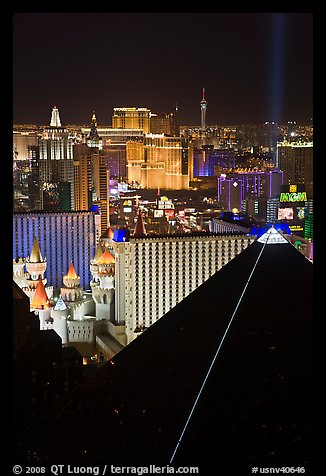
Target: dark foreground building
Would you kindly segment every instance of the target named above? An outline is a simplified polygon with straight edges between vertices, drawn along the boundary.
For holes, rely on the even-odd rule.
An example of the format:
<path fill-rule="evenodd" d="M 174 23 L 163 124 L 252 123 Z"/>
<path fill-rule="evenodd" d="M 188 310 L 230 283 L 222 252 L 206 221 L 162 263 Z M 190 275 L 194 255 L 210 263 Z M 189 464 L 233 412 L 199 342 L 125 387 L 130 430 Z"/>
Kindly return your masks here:
<path fill-rule="evenodd" d="M 30 428 L 17 437 L 14 445 L 15 461 L 61 464 L 83 464 L 150 465 L 198 466 L 200 475 L 251 474 L 251 467 L 304 467 L 307 475 L 312 462 L 312 316 L 313 304 L 312 273 L 313 265 L 272 227 L 268 232 L 232 260 L 130 344 Z"/>

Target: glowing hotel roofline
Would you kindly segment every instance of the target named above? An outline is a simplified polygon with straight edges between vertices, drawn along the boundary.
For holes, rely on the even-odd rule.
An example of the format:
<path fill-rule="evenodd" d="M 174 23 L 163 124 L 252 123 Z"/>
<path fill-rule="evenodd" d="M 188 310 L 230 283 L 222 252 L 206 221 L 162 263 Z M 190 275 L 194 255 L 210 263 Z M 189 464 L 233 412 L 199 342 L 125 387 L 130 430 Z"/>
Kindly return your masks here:
<path fill-rule="evenodd" d="M 282 142 L 277 142 L 277 146 L 292 147 L 301 147 L 299 148 L 306 147 L 313 147 L 313 142 L 296 142 L 280 141 Z"/>

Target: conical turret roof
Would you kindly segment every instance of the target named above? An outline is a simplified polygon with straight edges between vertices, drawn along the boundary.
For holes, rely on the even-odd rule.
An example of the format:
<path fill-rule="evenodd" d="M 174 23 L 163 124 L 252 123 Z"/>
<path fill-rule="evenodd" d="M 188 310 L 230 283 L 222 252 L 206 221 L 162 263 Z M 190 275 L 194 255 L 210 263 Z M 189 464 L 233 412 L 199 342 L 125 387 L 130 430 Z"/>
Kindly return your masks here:
<path fill-rule="evenodd" d="M 78 277 L 72 262 L 71 261 L 70 266 L 68 272 L 66 276 L 67 278 L 72 279 L 77 279 Z"/>
<path fill-rule="evenodd" d="M 113 264 L 115 263 L 115 259 L 113 255 L 107 250 L 104 251 L 104 252 L 98 260 L 98 264 Z"/>
<path fill-rule="evenodd" d="M 42 280 L 40 279 L 37 286 L 36 291 L 31 304 L 31 309 L 47 309 L 52 307 L 52 306 L 46 293 L 44 285 Z"/>
<path fill-rule="evenodd" d="M 98 262 L 98 259 L 102 256 L 103 252 L 100 242 L 99 242 L 97 246 L 96 252 L 94 257 L 93 261 Z"/>
<path fill-rule="evenodd" d="M 137 220 L 134 230 L 134 236 L 139 236 L 146 235 L 145 225 L 144 224 L 141 212 L 139 209 Z"/>
<path fill-rule="evenodd" d="M 114 230 L 110 227 L 108 227 L 106 231 L 101 235 L 101 239 L 107 238 L 112 240 L 114 236 Z"/>
<path fill-rule="evenodd" d="M 39 245 L 39 244 L 37 239 L 35 235 L 34 240 L 31 254 L 29 258 L 29 262 L 34 263 L 39 263 L 43 262 L 43 260 Z"/>

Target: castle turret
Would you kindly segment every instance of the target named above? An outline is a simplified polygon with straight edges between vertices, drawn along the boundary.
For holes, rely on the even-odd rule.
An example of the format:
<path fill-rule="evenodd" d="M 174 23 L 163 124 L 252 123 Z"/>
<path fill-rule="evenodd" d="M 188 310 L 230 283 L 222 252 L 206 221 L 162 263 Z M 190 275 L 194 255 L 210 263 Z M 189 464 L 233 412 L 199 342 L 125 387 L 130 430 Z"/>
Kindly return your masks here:
<path fill-rule="evenodd" d="M 63 300 L 67 303 L 70 308 L 70 316 L 72 320 L 82 320 L 85 313 L 89 312 L 94 305 L 92 299 L 85 300 L 84 296 L 83 289 L 80 285 L 80 278 L 77 274 L 74 267 L 72 262 L 71 262 L 67 275 L 63 277 L 63 286 L 60 291 L 60 294 Z M 92 304 L 91 308 L 88 301 Z"/>
<path fill-rule="evenodd" d="M 46 258 L 43 259 L 37 239 L 35 235 L 32 250 L 30 256 L 26 259 L 25 264 L 27 272 L 26 279 L 27 287 L 22 288 L 29 297 L 31 302 L 32 302 L 39 281 L 41 278 L 44 288 L 47 282 L 44 276 L 47 266 Z M 53 295 L 53 286 L 47 286 L 46 291 L 48 298 L 51 299 Z"/>
<path fill-rule="evenodd" d="M 114 249 L 112 243 L 112 241 L 114 237 L 114 232 L 113 228 L 109 226 L 106 230 L 101 236 L 99 240 L 99 242 L 103 250 L 107 249 L 107 250 L 111 252 L 111 254 L 114 254 Z"/>
<path fill-rule="evenodd" d="M 144 223 L 140 209 L 138 213 L 137 219 L 134 230 L 134 235 L 132 236 L 142 236 L 146 235 L 146 232 Z"/>
<path fill-rule="evenodd" d="M 22 258 L 17 257 L 17 258 L 13 260 L 13 279 L 20 288 L 23 288 L 28 286 L 26 280 L 25 264 L 25 260 Z"/>
<path fill-rule="evenodd" d="M 62 297 L 64 301 L 73 302 L 81 300 L 83 295 L 83 289 L 80 285 L 80 278 L 77 274 L 74 267 L 72 261 L 71 263 L 67 275 L 63 277 L 63 281 L 64 287 L 62 287 L 60 292 Z"/>
<path fill-rule="evenodd" d="M 68 333 L 67 320 L 69 316 L 69 312 L 70 310 L 63 300 L 61 296 L 60 296 L 54 307 L 51 310 L 51 316 L 53 320 L 53 328 L 57 334 L 62 338 L 62 344 L 68 343 Z"/>
<path fill-rule="evenodd" d="M 97 271 L 97 282 L 92 284 L 92 296 L 96 306 L 96 317 L 98 320 L 103 319 L 107 319 L 113 322 L 114 320 L 114 293 L 115 281 L 114 277 L 115 271 L 115 257 L 106 249 L 96 261 Z"/>
<path fill-rule="evenodd" d="M 53 306 L 50 301 L 47 295 L 42 279 L 39 279 L 33 297 L 30 308 L 35 314 L 39 316 L 40 324 L 40 329 L 42 330 L 46 328 L 46 323 L 50 320 L 51 314 L 51 310 Z"/>
<path fill-rule="evenodd" d="M 99 242 L 97 246 L 96 252 L 94 258 L 91 260 L 90 265 L 90 270 L 93 276 L 93 279 L 91 283 L 90 282 L 91 287 L 97 284 L 99 280 L 98 277 L 98 259 L 102 256 L 103 252 L 100 242 Z"/>

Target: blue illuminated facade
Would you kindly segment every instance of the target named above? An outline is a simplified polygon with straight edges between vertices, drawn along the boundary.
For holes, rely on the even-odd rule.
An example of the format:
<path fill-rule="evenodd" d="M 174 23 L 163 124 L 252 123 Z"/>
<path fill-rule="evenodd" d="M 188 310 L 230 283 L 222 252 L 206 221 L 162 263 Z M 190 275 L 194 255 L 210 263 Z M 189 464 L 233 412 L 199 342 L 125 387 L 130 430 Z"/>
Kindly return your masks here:
<path fill-rule="evenodd" d="M 114 231 L 113 241 L 118 242 L 123 242 L 128 241 L 129 236 L 129 232 L 127 228 L 120 228 L 122 229 L 116 228 Z"/>
<path fill-rule="evenodd" d="M 13 213 L 13 260 L 18 257 L 25 258 L 30 256 L 35 235 L 38 240 L 42 256 L 46 258 L 47 262 L 47 268 L 45 272 L 45 276 L 49 284 L 55 288 L 61 288 L 62 284 L 62 278 L 67 274 L 71 261 L 77 273 L 81 277 L 80 286 L 88 289 L 92 276 L 90 272 L 90 260 L 94 258 L 96 245 L 95 213 L 87 211 L 80 211 L 76 212 L 37 212 Z"/>
<path fill-rule="evenodd" d="M 231 168 L 235 167 L 235 155 L 234 150 L 228 149 L 214 149 L 208 146 L 201 149 L 194 149 L 193 156 L 193 173 L 194 177 L 207 176 L 214 176 L 214 167 L 219 166 L 225 168 Z"/>

